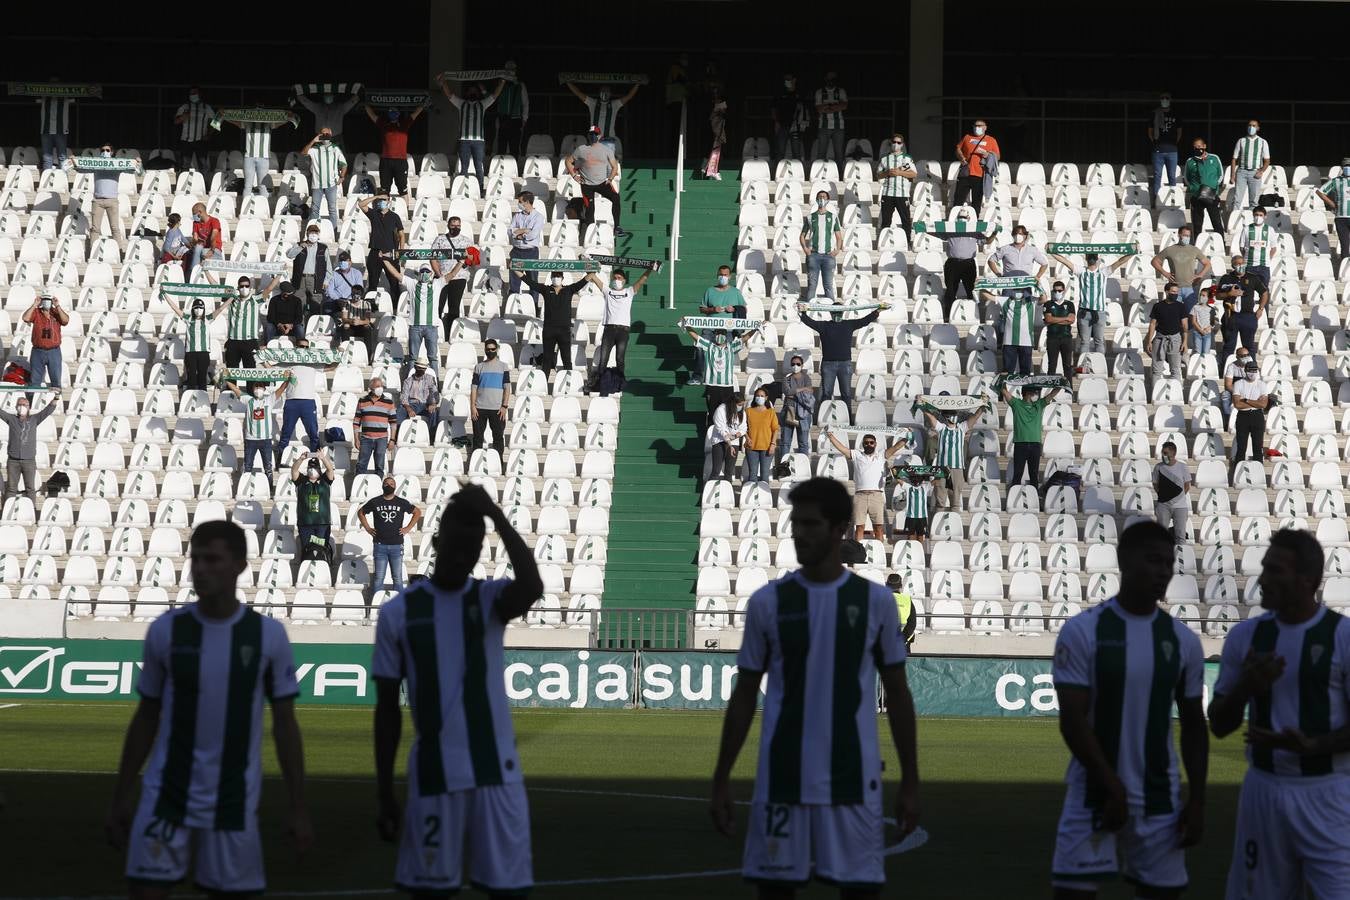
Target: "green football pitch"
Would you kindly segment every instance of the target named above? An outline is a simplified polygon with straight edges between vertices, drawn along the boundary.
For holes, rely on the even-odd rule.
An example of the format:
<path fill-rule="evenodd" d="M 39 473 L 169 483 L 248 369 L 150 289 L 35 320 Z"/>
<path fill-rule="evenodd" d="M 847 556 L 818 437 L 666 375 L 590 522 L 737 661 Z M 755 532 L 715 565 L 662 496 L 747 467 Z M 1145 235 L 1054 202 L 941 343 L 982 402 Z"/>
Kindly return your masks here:
<path fill-rule="evenodd" d="M 726 840 L 711 830 L 705 802 L 722 716 L 714 712 L 515 710 L 514 719 L 530 795 L 537 896 L 552 898 L 711 898 L 751 896 L 737 874 L 717 874 L 738 867 L 742 839 Z M 889 896 L 936 898 L 1048 897 L 1048 868 L 1067 757 L 1053 718 L 1019 720 L 922 719 L 919 724 L 922 822 L 928 843 L 888 859 Z M 121 858 L 103 841 L 102 826 L 122 736 L 132 705 L 37 702 L 0 707 L 0 785 L 6 804 L 0 814 L 0 841 L 4 862 L 0 898 L 122 897 Z M 297 862 L 283 834 L 284 797 L 268 735 L 262 819 L 271 897 L 390 897 L 395 848 L 377 840 L 374 825 L 370 708 L 303 707 L 300 711 L 317 843 L 311 854 Z M 1240 738 L 1231 738 L 1212 746 L 1208 829 L 1203 844 L 1188 854 L 1194 897 L 1219 896 L 1228 864 L 1242 762 Z M 743 798 L 748 798 L 758 725 L 737 769 Z M 888 798 L 894 798 L 895 759 L 887 748 Z M 1104 899 L 1133 896 L 1122 884 L 1103 891 Z M 802 897 L 835 897 L 834 891 L 814 885 Z"/>

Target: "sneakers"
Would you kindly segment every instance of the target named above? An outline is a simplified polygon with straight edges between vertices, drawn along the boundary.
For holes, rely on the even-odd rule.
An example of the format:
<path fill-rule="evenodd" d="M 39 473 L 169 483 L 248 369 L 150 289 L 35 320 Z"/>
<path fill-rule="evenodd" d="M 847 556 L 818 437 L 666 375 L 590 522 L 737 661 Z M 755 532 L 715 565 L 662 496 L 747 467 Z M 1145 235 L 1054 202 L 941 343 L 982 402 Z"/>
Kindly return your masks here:
<path fill-rule="evenodd" d="M 616 225 L 613 232 L 616 237 L 625 237 L 629 235 L 628 231 Z"/>
<path fill-rule="evenodd" d="M 714 173 L 707 176 L 707 178 L 713 180 L 722 181 L 722 176 L 718 173 Z"/>

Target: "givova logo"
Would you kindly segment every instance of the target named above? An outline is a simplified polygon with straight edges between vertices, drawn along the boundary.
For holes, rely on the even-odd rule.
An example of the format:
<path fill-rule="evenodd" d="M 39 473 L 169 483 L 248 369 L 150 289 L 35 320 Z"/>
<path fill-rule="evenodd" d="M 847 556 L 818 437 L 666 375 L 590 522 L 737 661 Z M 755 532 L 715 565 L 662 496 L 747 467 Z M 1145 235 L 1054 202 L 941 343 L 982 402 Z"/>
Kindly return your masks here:
<path fill-rule="evenodd" d="M 63 647 L 9 645 L 0 647 L 0 695 L 28 694 L 75 695 L 131 695 L 141 663 L 137 661 L 58 659 L 68 652 Z"/>
<path fill-rule="evenodd" d="M 37 646 L 0 646 L 0 694 L 48 693 L 53 688 L 56 659 L 65 652 L 64 648 Z"/>

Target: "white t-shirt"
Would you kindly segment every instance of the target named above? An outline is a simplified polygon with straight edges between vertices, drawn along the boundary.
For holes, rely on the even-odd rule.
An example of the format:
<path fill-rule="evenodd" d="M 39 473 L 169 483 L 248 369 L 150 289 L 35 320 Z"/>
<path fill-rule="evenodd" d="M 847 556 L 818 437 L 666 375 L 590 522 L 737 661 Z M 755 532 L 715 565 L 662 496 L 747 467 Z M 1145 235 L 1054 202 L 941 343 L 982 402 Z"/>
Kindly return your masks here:
<path fill-rule="evenodd" d="M 469 238 L 462 233 L 453 237 L 446 234 L 438 235 L 432 242 L 431 248 L 438 250 L 463 250 L 471 245 Z M 446 280 L 468 281 L 470 271 L 468 265 L 461 265 L 459 271 L 453 279 Z M 456 266 L 456 261 L 449 260 L 440 261 L 442 271 L 447 274 Z"/>
<path fill-rule="evenodd" d="M 309 366 L 296 366 L 291 369 L 292 377 L 288 386 L 286 396 L 286 400 L 318 400 L 318 370 Z"/>
<path fill-rule="evenodd" d="M 878 491 L 883 490 L 886 459 L 879 446 L 875 452 L 869 455 L 860 450 L 854 450 L 851 455 L 854 466 L 854 481 L 855 491 Z"/>
<path fill-rule="evenodd" d="M 1253 401 L 1269 393 L 1269 386 L 1260 377 L 1250 382 L 1243 377 L 1235 377 L 1232 394 L 1235 398 L 1240 397 L 1246 400 Z"/>
<path fill-rule="evenodd" d="M 1187 502 L 1184 488 L 1191 480 L 1188 467 L 1182 462 L 1178 460 L 1169 465 L 1160 462 L 1155 465 L 1152 475 L 1153 484 L 1157 484 L 1159 478 L 1164 478 L 1176 485 L 1182 492 L 1168 502 L 1183 504 Z"/>
<path fill-rule="evenodd" d="M 631 307 L 634 295 L 633 288 L 626 286 L 621 290 L 617 290 L 607 287 L 603 290 L 604 312 L 602 319 L 602 325 L 618 325 L 631 327 Z"/>

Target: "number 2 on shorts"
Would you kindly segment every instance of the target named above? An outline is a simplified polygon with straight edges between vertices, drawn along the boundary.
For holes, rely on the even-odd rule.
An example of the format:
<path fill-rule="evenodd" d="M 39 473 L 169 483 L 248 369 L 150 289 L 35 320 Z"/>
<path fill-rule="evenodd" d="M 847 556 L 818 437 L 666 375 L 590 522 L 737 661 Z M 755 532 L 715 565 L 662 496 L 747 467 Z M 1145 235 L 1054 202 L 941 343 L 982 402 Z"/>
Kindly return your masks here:
<path fill-rule="evenodd" d="M 787 827 L 790 814 L 789 806 L 769 804 L 765 806 L 766 814 L 766 835 L 775 838 L 789 838 Z"/>
<path fill-rule="evenodd" d="M 440 817 L 435 815 L 427 815 L 424 820 L 424 833 L 423 846 L 426 848 L 437 848 L 440 846 L 439 839 L 439 834 L 441 823 Z"/>

